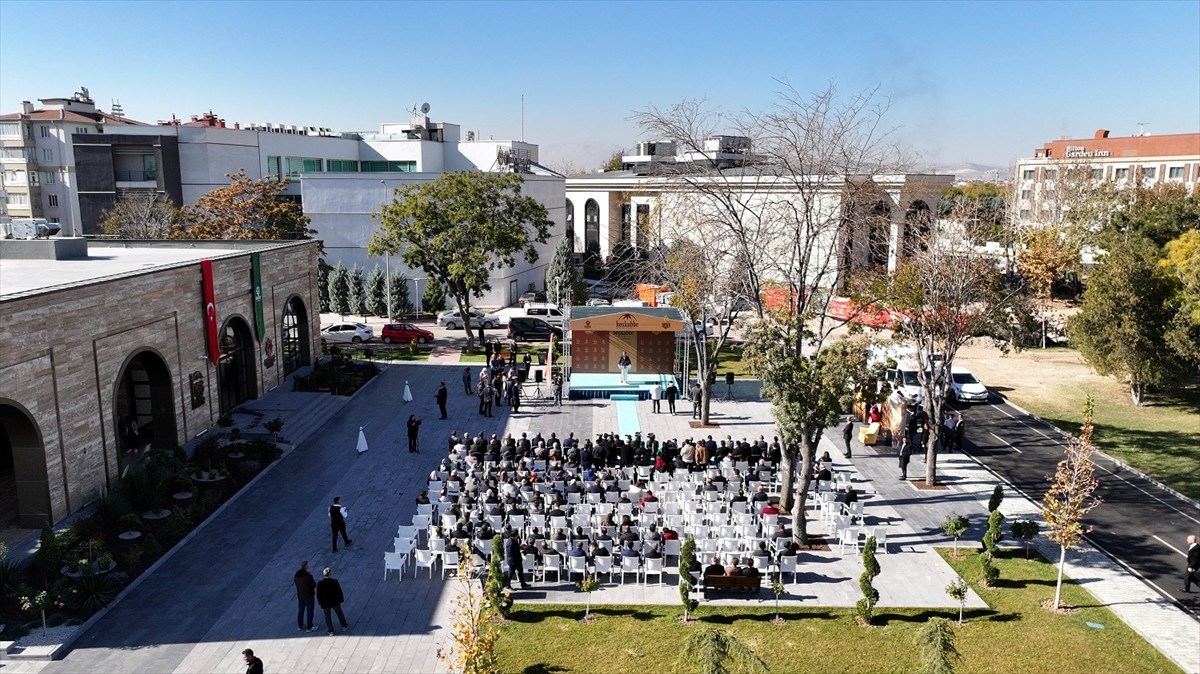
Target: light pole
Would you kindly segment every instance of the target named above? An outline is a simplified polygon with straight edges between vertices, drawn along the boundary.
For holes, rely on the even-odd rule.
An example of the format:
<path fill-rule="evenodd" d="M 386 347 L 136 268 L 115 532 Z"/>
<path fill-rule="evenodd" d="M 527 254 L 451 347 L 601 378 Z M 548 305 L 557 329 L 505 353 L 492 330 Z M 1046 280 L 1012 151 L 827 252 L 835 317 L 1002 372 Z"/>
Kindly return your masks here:
<path fill-rule="evenodd" d="M 390 274 L 390 251 L 385 251 L 385 272 L 386 278 L 385 282 L 387 319 L 389 323 L 393 320 L 391 284 L 392 278 Z M 381 203 L 380 220 L 382 226 L 383 212 L 387 202 L 387 190 L 385 180 L 380 179 L 380 183 L 383 188 L 383 199 Z"/>

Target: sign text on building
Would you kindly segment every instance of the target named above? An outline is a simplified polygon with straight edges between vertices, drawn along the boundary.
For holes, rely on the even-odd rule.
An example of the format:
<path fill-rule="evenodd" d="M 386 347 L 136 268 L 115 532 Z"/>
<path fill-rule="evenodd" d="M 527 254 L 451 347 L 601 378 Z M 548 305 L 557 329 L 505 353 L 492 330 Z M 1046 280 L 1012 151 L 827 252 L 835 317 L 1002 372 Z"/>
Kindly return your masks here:
<path fill-rule="evenodd" d="M 1080 158 L 1103 157 L 1107 157 L 1111 156 L 1111 152 L 1106 150 L 1095 150 L 1089 151 L 1083 146 L 1066 146 L 1066 158 Z"/>

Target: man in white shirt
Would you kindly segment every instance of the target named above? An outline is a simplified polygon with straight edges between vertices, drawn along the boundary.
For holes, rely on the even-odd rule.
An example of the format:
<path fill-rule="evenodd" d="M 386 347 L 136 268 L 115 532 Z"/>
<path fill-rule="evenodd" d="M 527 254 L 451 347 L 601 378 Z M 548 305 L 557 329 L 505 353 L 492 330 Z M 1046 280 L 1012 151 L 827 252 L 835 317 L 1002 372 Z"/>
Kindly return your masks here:
<path fill-rule="evenodd" d="M 663 389 L 660 383 L 655 382 L 651 388 L 650 393 L 652 404 L 652 411 L 656 414 L 660 413 L 661 409 L 661 402 L 663 395 Z"/>

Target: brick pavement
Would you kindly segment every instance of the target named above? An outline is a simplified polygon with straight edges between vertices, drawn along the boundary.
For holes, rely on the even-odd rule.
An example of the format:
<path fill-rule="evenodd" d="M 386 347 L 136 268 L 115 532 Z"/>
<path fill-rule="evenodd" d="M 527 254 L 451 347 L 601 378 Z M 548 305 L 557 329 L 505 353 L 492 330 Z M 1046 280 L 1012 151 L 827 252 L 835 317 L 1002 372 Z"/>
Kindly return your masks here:
<path fill-rule="evenodd" d="M 615 415 L 608 401 L 576 401 L 559 408 L 532 401 L 515 417 L 503 406 L 487 420 L 476 415 L 477 399 L 462 394 L 460 365 L 393 365 L 219 513 L 85 632 L 64 660 L 46 664 L 20 663 L 21 671 L 80 672 L 241 672 L 240 649 L 254 647 L 272 672 L 441 672 L 433 653 L 444 637 L 454 583 L 413 577 L 411 564 L 403 581 L 383 580 L 381 553 L 391 545 L 396 525 L 410 521 L 416 494 L 442 454 L 449 430 L 576 433 L 581 439 L 615 426 Z M 868 522 L 892 524 L 891 555 L 879 558 L 884 571 L 876 581 L 885 605 L 952 606 L 943 589 L 954 574 L 930 548 L 947 542 L 938 525 L 949 511 L 963 512 L 979 523 L 994 481 L 984 470 L 963 456 L 949 457 L 941 466 L 952 491 L 925 494 L 895 480 L 895 459 L 859 448 L 852 463 L 842 459 L 832 434 L 821 441 L 844 469 L 852 466 L 865 495 Z M 1098 555 L 1073 555 L 1068 571 L 1189 672 L 1197 668 L 1186 652 L 1197 653 L 1198 629 L 1153 599 L 1145 586 L 1105 565 Z M 315 572 L 329 564 L 346 589 L 350 632 L 332 637 L 295 631 L 291 576 L 301 559 L 309 559 Z M 808 554 L 793 599 L 807 605 L 850 606 L 857 598 L 858 558 L 831 553 Z M 774 435 L 769 406 L 764 402 L 715 403 L 714 408 L 723 427 L 711 431 L 714 437 Z M 642 430 L 667 438 L 701 434 L 688 426 L 690 403 L 683 401 L 676 416 L 650 414 L 650 402 L 638 405 Z M 673 587 L 635 587 L 631 581 L 596 592 L 593 603 L 676 602 Z M 333 495 L 341 495 L 351 511 L 347 524 L 355 545 L 330 554 L 326 508 Z M 517 595 L 518 600 L 581 601 L 583 597 L 564 583 Z M 412 412 L 423 418 L 421 455 L 405 452 L 405 421 Z M 432 395 L 442 379 L 450 389 L 450 421 L 438 421 Z M 364 423 L 371 450 L 360 456 L 353 451 L 357 428 Z M 1015 516 L 1022 506 L 1011 494 L 1004 505 L 1005 515 Z M 405 380 L 412 388 L 414 403 L 400 402 Z M 284 434 L 304 420 L 288 418 Z M 979 540 L 978 523 L 967 537 Z M 313 414 L 302 405 L 294 414 Z M 921 475 L 919 462 L 910 474 Z"/>

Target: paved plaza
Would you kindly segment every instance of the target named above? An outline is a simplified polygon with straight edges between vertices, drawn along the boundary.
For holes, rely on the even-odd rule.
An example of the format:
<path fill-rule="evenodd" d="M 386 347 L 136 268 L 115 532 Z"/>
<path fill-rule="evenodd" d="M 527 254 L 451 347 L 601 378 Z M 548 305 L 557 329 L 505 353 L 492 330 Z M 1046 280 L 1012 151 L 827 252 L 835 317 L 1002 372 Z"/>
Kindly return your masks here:
<path fill-rule="evenodd" d="M 4 662 L 2 672 L 242 672 L 241 649 L 252 647 L 272 672 L 439 672 L 435 651 L 448 636 L 449 607 L 458 583 L 423 570 L 414 577 L 411 562 L 403 580 L 383 577 L 383 551 L 391 549 L 397 525 L 411 523 L 416 497 L 445 451 L 450 430 L 503 434 L 527 432 L 586 438 L 617 428 L 616 404 L 605 400 L 572 401 L 558 407 L 530 399 L 515 416 L 502 406 L 492 419 L 477 415 L 477 398 L 463 394 L 460 365 L 394 365 L 350 399 L 318 394 L 272 393 L 253 404 L 269 418 L 278 414 L 286 419 L 284 434 L 297 445 L 128 590 L 121 600 L 89 625 L 63 660 L 52 662 Z M 869 524 L 890 526 L 888 554 L 879 557 L 883 573 L 875 580 L 883 606 L 954 607 L 944 588 L 955 576 L 932 548 L 949 543 L 939 523 L 954 512 L 969 515 L 973 526 L 964 543 L 975 546 L 984 528 L 987 499 L 996 480 L 961 453 L 942 457 L 939 469 L 951 490 L 924 493 L 897 479 L 896 458 L 885 449 L 856 447 L 853 462 L 840 455 L 835 429 L 821 442 L 839 469 L 853 471 Z M 1200 628 L 1104 556 L 1073 552 L 1068 572 L 1190 673 L 1200 669 Z M 783 600 L 805 606 L 850 607 L 860 597 L 856 582 L 862 565 L 856 554 L 840 555 L 835 544 L 831 552 L 800 553 L 799 577 Z M 309 560 L 315 575 L 328 565 L 344 587 L 349 631 L 330 638 L 319 625 L 314 633 L 296 631 L 293 575 L 301 560 Z M 755 399 L 750 381 L 735 390 L 744 402 L 714 402 L 716 428 L 702 430 L 717 439 L 775 435 L 769 404 Z M 592 596 L 592 604 L 678 604 L 677 576 L 669 565 L 664 585 L 608 584 Z M 641 431 L 662 438 L 702 435 L 690 426 L 690 402 L 681 401 L 678 415 L 652 414 L 649 401 L 636 405 Z M 331 554 L 326 507 L 339 494 L 349 510 L 348 529 L 354 544 Z M 583 602 L 586 598 L 563 579 L 514 593 L 517 601 Z M 423 419 L 420 454 L 408 454 L 405 423 L 411 413 Z M 433 395 L 442 380 L 450 390 L 450 420 L 439 421 Z M 1008 517 L 1032 513 L 1033 505 L 1010 494 L 1002 507 Z M 364 454 L 355 452 L 356 431 L 363 426 L 371 449 Z M 770 603 L 765 590 L 760 600 L 724 599 L 713 604 Z M 406 382 L 415 401 L 401 402 Z M 923 463 L 910 466 L 910 475 L 923 475 Z M 967 606 L 985 606 L 972 592 Z"/>

